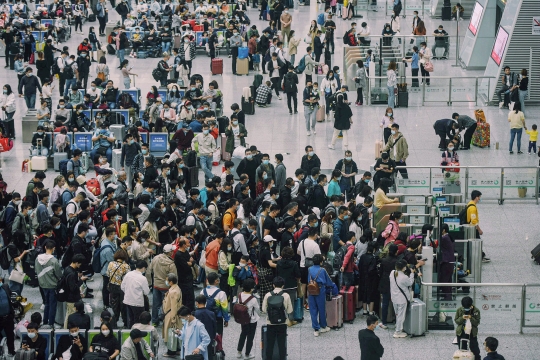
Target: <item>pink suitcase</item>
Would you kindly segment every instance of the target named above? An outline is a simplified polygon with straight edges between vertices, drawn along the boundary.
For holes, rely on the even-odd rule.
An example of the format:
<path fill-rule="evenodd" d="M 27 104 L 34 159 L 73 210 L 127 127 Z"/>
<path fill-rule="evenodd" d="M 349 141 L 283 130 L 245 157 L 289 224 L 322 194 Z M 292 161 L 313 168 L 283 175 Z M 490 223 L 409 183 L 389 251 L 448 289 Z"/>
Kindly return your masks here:
<path fill-rule="evenodd" d="M 225 151 L 226 147 L 227 137 L 224 135 L 226 134 L 221 134 L 221 158 L 223 161 L 227 161 L 231 160 L 231 154 Z"/>
<path fill-rule="evenodd" d="M 326 301 L 325 307 L 326 311 L 327 325 L 334 329 L 341 328 L 343 325 L 343 298 L 341 295 L 333 296 L 331 301 Z"/>
<path fill-rule="evenodd" d="M 356 306 L 355 301 L 355 289 L 354 285 L 349 287 L 341 287 L 340 294 L 343 298 L 343 321 L 346 322 L 353 323 L 355 318 L 355 310 Z"/>
<path fill-rule="evenodd" d="M 381 157 L 382 149 L 383 151 L 384 145 L 383 140 L 376 140 L 375 145 L 375 159 L 377 159 Z"/>

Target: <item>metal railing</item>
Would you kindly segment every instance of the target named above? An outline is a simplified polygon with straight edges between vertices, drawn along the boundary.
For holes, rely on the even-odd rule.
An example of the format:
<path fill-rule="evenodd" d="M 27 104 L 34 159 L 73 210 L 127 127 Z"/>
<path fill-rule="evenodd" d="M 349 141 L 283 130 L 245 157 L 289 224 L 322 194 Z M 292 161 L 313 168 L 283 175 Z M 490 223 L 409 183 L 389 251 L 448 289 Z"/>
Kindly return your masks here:
<path fill-rule="evenodd" d="M 402 189 L 411 188 L 417 188 L 424 194 L 427 188 L 428 192 L 432 192 L 433 187 L 443 187 L 451 184 L 455 184 L 454 190 L 459 186 L 459 191 L 451 191 L 446 193 L 459 193 L 464 195 L 464 199 L 468 200 L 469 188 L 476 189 L 487 189 L 488 191 L 482 195 L 482 199 L 487 200 L 497 200 L 501 206 L 505 200 L 535 200 L 539 205 L 539 186 L 540 166 L 508 166 L 502 167 L 496 166 L 461 166 L 459 173 L 442 172 L 442 168 L 447 170 L 448 166 L 396 166 L 396 169 L 406 169 L 409 171 L 415 169 L 428 169 L 430 174 L 426 177 L 413 172 L 408 174 L 409 179 L 398 178 L 396 173 L 394 173 L 394 179 L 396 186 L 396 192 L 407 194 Z M 518 188 L 518 197 L 515 197 L 510 194 L 506 194 L 504 190 Z M 528 188 L 534 188 L 534 195 L 527 199 L 526 194 Z M 481 170 L 481 175 L 477 179 L 474 174 L 475 170 Z M 523 169 L 527 170 L 525 174 L 514 172 L 518 169 Z M 493 196 L 493 192 L 488 189 L 498 191 L 497 196 Z M 485 170 L 495 169 L 495 172 L 486 172 Z M 509 169 L 511 172 L 504 172 Z"/>
<path fill-rule="evenodd" d="M 533 312 L 531 311 L 527 311 L 527 287 L 540 287 L 540 284 L 534 283 L 530 284 L 526 283 L 469 283 L 465 284 L 455 283 L 440 283 L 426 282 L 422 281 L 422 296 L 428 310 L 426 313 L 426 323 L 429 323 L 429 303 L 433 300 L 429 299 L 432 294 L 431 287 L 454 287 L 463 285 L 472 288 L 472 294 L 473 304 L 477 305 L 476 298 L 476 289 L 486 287 L 516 287 L 521 288 L 521 292 L 520 305 L 521 305 L 519 321 L 519 333 L 523 335 L 523 328 L 540 328 L 540 321 L 538 324 L 526 325 L 527 316 L 527 312 Z M 535 302 L 531 302 L 528 308 L 536 308 Z M 482 318 L 485 319 L 485 313 Z M 539 311 L 535 310 L 533 311 L 537 312 Z"/>
<path fill-rule="evenodd" d="M 408 15 L 413 15 L 413 11 L 418 11 L 423 18 L 425 14 L 424 12 L 425 10 L 424 1 L 420 0 L 402 0 L 402 9 L 400 15 L 404 17 L 404 18 Z M 393 3 L 395 2 L 392 0 L 386 0 L 386 16 L 392 15 L 394 6 Z"/>

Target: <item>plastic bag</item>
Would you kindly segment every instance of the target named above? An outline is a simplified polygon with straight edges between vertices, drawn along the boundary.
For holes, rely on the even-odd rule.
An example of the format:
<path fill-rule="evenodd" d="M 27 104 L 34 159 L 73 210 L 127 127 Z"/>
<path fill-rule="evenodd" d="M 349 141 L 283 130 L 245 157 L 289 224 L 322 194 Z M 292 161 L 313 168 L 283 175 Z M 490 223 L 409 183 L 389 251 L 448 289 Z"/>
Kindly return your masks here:
<path fill-rule="evenodd" d="M 467 318 L 464 330 L 466 334 L 470 335 L 472 330 L 472 324 L 469 318 L 468 320 Z"/>

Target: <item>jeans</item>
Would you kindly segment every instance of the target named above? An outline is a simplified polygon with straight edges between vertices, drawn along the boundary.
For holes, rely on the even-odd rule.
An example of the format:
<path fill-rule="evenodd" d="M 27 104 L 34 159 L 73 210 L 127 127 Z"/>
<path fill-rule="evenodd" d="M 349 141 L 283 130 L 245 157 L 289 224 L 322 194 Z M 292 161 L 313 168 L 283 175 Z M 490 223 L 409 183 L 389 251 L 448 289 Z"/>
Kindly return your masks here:
<path fill-rule="evenodd" d="M 287 97 L 287 103 L 289 111 L 290 112 L 292 112 L 293 111 L 291 105 L 291 100 L 293 100 L 294 106 L 294 112 L 297 112 L 297 103 L 298 105 L 297 93 L 286 93 Z"/>
<path fill-rule="evenodd" d="M 403 331 L 403 326 L 406 315 L 407 304 L 399 304 L 393 303 L 394 309 L 396 316 L 396 320 L 395 333 L 399 333 Z"/>
<path fill-rule="evenodd" d="M 290 57 L 290 62 L 293 67 L 295 66 L 295 58 L 296 54 L 291 54 Z"/>
<path fill-rule="evenodd" d="M 139 318 L 141 313 L 145 311 L 144 306 L 140 307 L 128 305 L 124 305 L 126 306 L 127 314 L 128 321 L 127 328 L 131 328 L 134 324 L 139 322 Z"/>
<path fill-rule="evenodd" d="M 525 107 L 524 103 L 525 99 L 526 98 L 528 94 L 528 90 L 519 90 L 518 88 L 519 99 L 521 107 L 521 111 L 524 112 L 525 112 Z"/>
<path fill-rule="evenodd" d="M 506 85 L 504 85 L 497 91 L 497 95 L 499 103 L 502 102 L 503 102 L 502 94 L 504 94 L 510 88 Z"/>
<path fill-rule="evenodd" d="M 242 352 L 245 342 L 246 348 L 245 354 L 250 355 L 253 345 L 253 340 L 256 332 L 257 324 L 256 322 L 254 323 L 250 323 L 245 325 L 241 325 L 241 332 L 237 348 L 237 352 Z"/>
<path fill-rule="evenodd" d="M 105 34 L 106 22 L 106 17 L 99 17 L 98 15 L 97 19 L 99 23 L 99 34 Z M 99 62 L 99 59 L 98 60 Z"/>
<path fill-rule="evenodd" d="M 387 86 L 388 92 L 388 107 L 393 108 L 394 108 L 395 104 L 395 87 L 393 86 Z"/>
<path fill-rule="evenodd" d="M 65 82 L 64 88 L 64 92 L 63 96 L 65 97 L 68 96 L 68 92 L 71 90 L 73 86 L 76 86 L 76 83 L 77 79 L 75 78 L 71 79 L 66 79 Z"/>
<path fill-rule="evenodd" d="M 43 289 L 45 297 L 45 302 L 44 300 L 45 306 L 43 320 L 44 325 L 50 324 L 48 325 L 54 325 L 57 308 L 57 303 L 55 295 L 55 288 L 51 289 Z"/>
<path fill-rule="evenodd" d="M 162 52 L 169 52 L 169 50 L 171 46 L 171 42 L 162 42 L 161 45 L 162 48 Z"/>
<path fill-rule="evenodd" d="M 26 105 L 28 109 L 35 109 L 36 95 L 37 94 L 34 94 L 30 95 L 25 95 L 24 98 Z"/>
<path fill-rule="evenodd" d="M 212 172 L 212 163 L 213 159 L 211 154 L 207 156 L 200 156 L 200 162 L 201 168 L 205 175 L 205 179 L 206 181 L 210 181 L 213 177 L 214 176 Z"/>
<path fill-rule="evenodd" d="M 318 331 L 322 328 L 326 328 L 327 326 L 326 313 L 325 309 L 326 303 L 326 293 L 323 286 L 318 296 L 308 295 L 309 310 L 312 324 L 312 328 L 316 331 Z"/>
<path fill-rule="evenodd" d="M 35 156 L 47 156 L 48 154 L 48 149 L 45 147 L 41 147 L 41 149 L 38 149 L 38 147 L 32 146 L 32 155 Z"/>
<path fill-rule="evenodd" d="M 156 323 L 157 324 L 159 320 L 158 317 L 158 312 L 162 305 L 164 297 L 167 291 L 166 290 L 162 290 L 156 289 L 155 286 L 152 292 L 153 301 L 152 306 L 152 323 Z"/>
<path fill-rule="evenodd" d="M 386 325 L 388 321 L 387 319 L 388 317 L 388 311 L 390 299 L 390 293 L 382 293 L 382 300 L 381 313 L 382 317 L 381 321 L 383 325 Z"/>
<path fill-rule="evenodd" d="M 277 341 L 279 353 L 279 358 L 282 359 L 286 358 L 286 353 L 287 331 L 287 324 L 282 324 L 280 325 L 267 325 L 267 335 L 266 358 L 269 359 L 274 359 L 273 353 L 274 349 L 275 342 Z"/>
<path fill-rule="evenodd" d="M 107 158 L 109 163 L 112 163 L 112 147 L 108 147 L 110 148 L 107 148 L 106 155 Z M 95 160 L 95 158 L 97 154 L 97 149 L 93 149 L 90 153 L 91 160 L 95 162 L 93 163 L 97 163 Z M 108 297 L 106 300 L 105 298 L 103 299 L 105 304 L 108 304 Z"/>
<path fill-rule="evenodd" d="M 325 91 L 325 109 L 326 115 L 328 115 L 330 111 L 330 103 L 331 105 L 330 96 L 333 94 L 327 94 Z"/>
<path fill-rule="evenodd" d="M 107 102 L 107 106 L 111 109 L 115 109 L 116 107 L 116 103 L 114 102 Z"/>
<path fill-rule="evenodd" d="M 523 130 L 522 128 L 516 129 L 512 128 L 510 134 L 509 151 L 513 151 L 513 146 L 514 140 L 517 134 L 517 150 L 518 152 L 521 151 L 521 137 Z"/>
<path fill-rule="evenodd" d="M 125 56 L 125 49 L 118 49 L 117 51 L 117 55 L 119 59 L 119 61 L 121 64 L 124 60 Z"/>
<path fill-rule="evenodd" d="M 531 153 L 531 149 L 533 153 L 536 153 L 536 141 L 529 141 L 528 152 Z"/>
<path fill-rule="evenodd" d="M 340 132 L 342 133 L 343 139 L 343 148 L 346 149 L 347 149 L 348 145 L 348 130 L 339 130 L 334 128 L 333 137 L 332 135 L 331 145 L 334 146 L 337 140 L 337 138 Z"/>
<path fill-rule="evenodd" d="M 310 107 L 312 106 L 305 106 L 304 104 L 304 114 L 306 125 L 306 130 L 309 131 L 311 129 L 315 130 L 316 122 L 316 114 L 318 109 L 316 106 Z"/>
<path fill-rule="evenodd" d="M 22 293 L 24 285 L 20 283 L 9 280 L 9 287 L 12 292 L 16 292 L 18 295 L 22 295 Z"/>
<path fill-rule="evenodd" d="M 123 77 L 123 81 L 125 89 L 129 89 L 130 87 L 131 79 L 129 77 L 125 77 L 124 79 Z"/>

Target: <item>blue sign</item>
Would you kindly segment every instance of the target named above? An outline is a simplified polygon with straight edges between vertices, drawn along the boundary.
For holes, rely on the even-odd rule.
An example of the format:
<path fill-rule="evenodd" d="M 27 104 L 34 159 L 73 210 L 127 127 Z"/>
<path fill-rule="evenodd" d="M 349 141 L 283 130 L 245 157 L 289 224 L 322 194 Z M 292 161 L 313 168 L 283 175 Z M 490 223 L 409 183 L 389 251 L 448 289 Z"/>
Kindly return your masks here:
<path fill-rule="evenodd" d="M 31 33 L 33 36 L 36 42 L 42 42 L 43 40 L 43 34 L 45 33 L 38 31 L 32 31 Z"/>
<path fill-rule="evenodd" d="M 439 213 L 442 218 L 446 217 L 450 215 L 450 206 L 440 206 L 439 209 Z"/>
<path fill-rule="evenodd" d="M 83 109 L 82 114 L 84 114 L 91 122 L 92 118 L 91 110 L 84 110 Z"/>
<path fill-rule="evenodd" d="M 85 132 L 83 133 L 74 133 L 73 138 L 73 144 L 75 144 L 77 148 L 82 150 L 83 152 L 87 152 L 92 150 L 93 146 L 92 142 L 92 138 L 93 134 L 89 132 Z"/>
<path fill-rule="evenodd" d="M 149 133 L 149 147 L 151 152 L 159 156 L 159 155 L 163 155 L 167 152 L 168 148 L 168 133 Z"/>
<path fill-rule="evenodd" d="M 460 219 L 458 218 L 444 218 L 443 221 L 443 223 L 448 224 L 450 233 L 451 232 L 456 232 L 460 230 Z"/>
<path fill-rule="evenodd" d="M 148 139 L 148 133 L 146 132 L 139 132 L 139 136 L 141 137 L 141 142 L 143 143 L 147 143 Z"/>
<path fill-rule="evenodd" d="M 165 90 L 158 90 L 159 97 L 161 97 L 163 102 L 164 103 L 167 99 L 167 91 Z"/>

